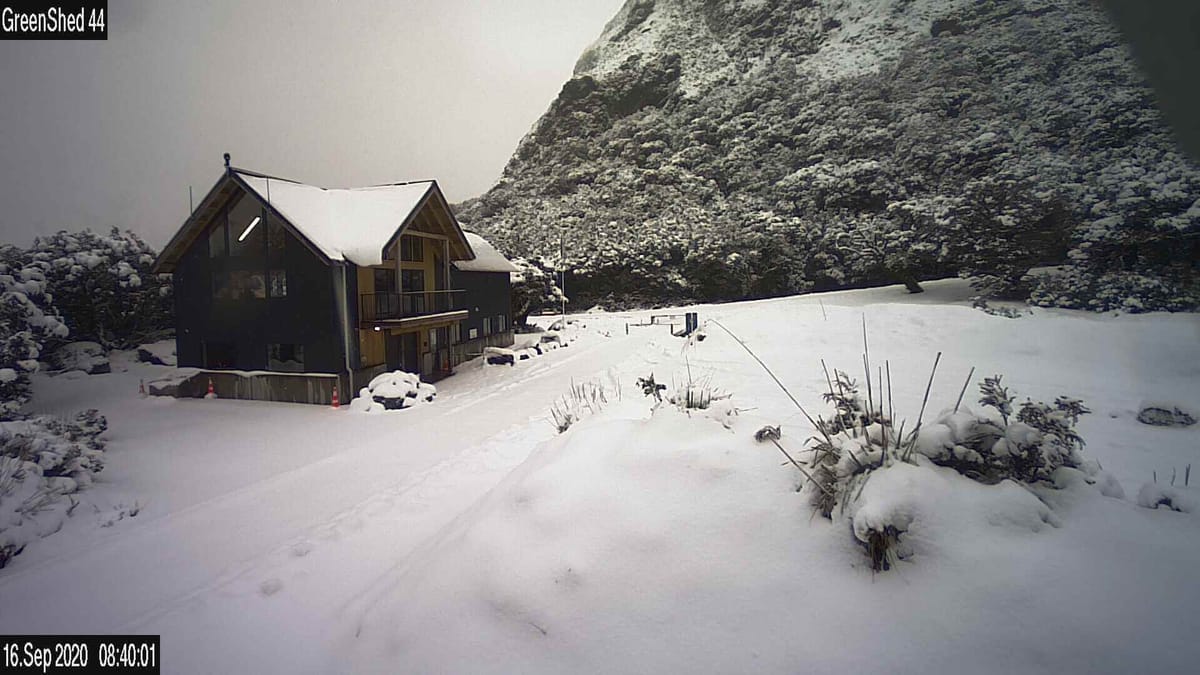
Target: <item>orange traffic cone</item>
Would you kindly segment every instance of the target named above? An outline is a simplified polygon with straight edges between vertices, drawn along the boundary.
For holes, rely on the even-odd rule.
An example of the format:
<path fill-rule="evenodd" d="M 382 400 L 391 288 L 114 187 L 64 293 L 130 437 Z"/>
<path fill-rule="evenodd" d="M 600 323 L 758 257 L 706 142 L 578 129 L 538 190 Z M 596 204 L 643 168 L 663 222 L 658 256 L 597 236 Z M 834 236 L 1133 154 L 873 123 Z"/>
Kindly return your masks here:
<path fill-rule="evenodd" d="M 143 398 L 147 396 L 147 392 L 145 386 L 144 379 L 139 379 L 139 396 Z"/>
<path fill-rule="evenodd" d="M 214 387 L 211 377 L 208 377 L 208 387 L 207 392 L 205 398 L 217 398 Z"/>
<path fill-rule="evenodd" d="M 338 390 L 336 382 L 334 383 L 332 395 L 332 408 L 337 409 L 340 407 Z"/>

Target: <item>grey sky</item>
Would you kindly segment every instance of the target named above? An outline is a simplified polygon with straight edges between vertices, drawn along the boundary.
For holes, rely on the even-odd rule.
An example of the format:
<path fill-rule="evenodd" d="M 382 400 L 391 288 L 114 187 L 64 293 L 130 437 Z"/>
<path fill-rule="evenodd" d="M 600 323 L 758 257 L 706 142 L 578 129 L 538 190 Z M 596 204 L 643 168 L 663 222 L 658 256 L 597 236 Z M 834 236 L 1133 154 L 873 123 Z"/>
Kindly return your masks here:
<path fill-rule="evenodd" d="M 133 2 L 110 0 L 107 42 L 0 42 L 0 241 L 27 246 L 36 235 L 60 230 L 131 228 L 160 247 L 188 215 L 188 185 L 194 186 L 197 202 L 220 174 L 222 152 L 231 152 L 237 165 L 321 185 L 343 187 L 431 177 L 438 179 L 451 202 L 474 196 L 491 186 L 519 141 L 568 79 L 576 58 L 600 33 L 623 0 L 257 0 L 253 2 Z"/>

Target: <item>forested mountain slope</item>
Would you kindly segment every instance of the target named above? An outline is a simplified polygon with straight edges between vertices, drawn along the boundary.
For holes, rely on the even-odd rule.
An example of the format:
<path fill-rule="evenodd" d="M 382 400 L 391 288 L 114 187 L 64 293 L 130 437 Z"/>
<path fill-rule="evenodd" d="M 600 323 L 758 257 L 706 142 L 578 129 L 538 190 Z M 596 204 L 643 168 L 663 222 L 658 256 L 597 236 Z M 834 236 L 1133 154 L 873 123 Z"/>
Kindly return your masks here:
<path fill-rule="evenodd" d="M 1186 309 L 1198 304 L 1196 260 L 1200 259 L 1200 169 L 1178 150 L 1128 49 L 1102 10 L 1086 0 L 629 0 L 577 64 L 575 75 L 521 143 L 494 188 L 458 207 L 459 218 L 511 255 L 557 261 L 560 233 L 565 243 L 569 295 L 575 303 L 630 304 L 757 297 L 886 281 L 907 281 L 955 272 L 978 277 L 982 291 L 1053 305 L 1099 309 Z M 1031 266 L 1065 264 L 1056 275 L 1025 276 Z"/>

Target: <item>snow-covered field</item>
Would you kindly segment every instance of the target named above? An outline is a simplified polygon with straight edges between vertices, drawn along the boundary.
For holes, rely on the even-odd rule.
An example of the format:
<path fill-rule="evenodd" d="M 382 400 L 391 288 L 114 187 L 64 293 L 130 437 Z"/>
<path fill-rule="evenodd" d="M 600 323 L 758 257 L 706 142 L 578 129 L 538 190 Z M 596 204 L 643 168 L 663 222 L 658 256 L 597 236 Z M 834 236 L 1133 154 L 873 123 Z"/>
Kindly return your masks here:
<path fill-rule="evenodd" d="M 466 365 L 439 386 L 434 403 L 370 416 L 345 409 L 249 402 L 138 398 L 138 382 L 170 370 L 115 357 L 111 375 L 38 377 L 34 411 L 66 414 L 96 406 L 109 418 L 108 465 L 62 532 L 33 544 L 0 573 L 0 633 L 161 633 L 164 672 L 1185 672 L 1200 658 L 1195 632 L 1200 595 L 1200 514 L 1139 507 L 1136 496 L 1155 471 L 1161 484 L 1200 457 L 1200 428 L 1153 428 L 1135 420 L 1144 401 L 1200 405 L 1200 317 L 1193 315 L 1104 316 L 1047 309 L 1013 320 L 970 309 L 964 284 L 952 279 L 914 297 L 895 287 L 696 308 L 708 337 L 700 342 L 671 337 L 666 326 L 630 327 L 649 312 L 579 316 L 567 332 L 575 342 L 511 366 Z M 800 475 L 772 445 L 754 442 L 754 432 L 766 424 L 781 424 L 783 446 L 798 451 L 813 430 L 776 384 L 713 319 L 743 339 L 810 412 L 828 415 L 821 363 L 859 375 L 865 314 L 873 365 L 889 361 L 897 416 L 915 421 L 934 356 L 942 352 L 926 418 L 953 404 L 972 365 L 977 373 L 965 399 L 972 407 L 981 377 L 999 373 L 1022 400 L 1077 396 L 1093 411 L 1078 422 L 1085 449 L 1124 490 L 1119 499 L 1083 483 L 1043 494 L 1044 504 L 1012 483 L 984 487 L 952 473 L 920 484 L 910 541 L 915 553 L 887 572 L 873 573 L 845 519 L 814 517 Z M 655 410 L 634 382 L 651 374 L 670 387 L 689 373 L 733 397 L 690 416 L 666 403 Z M 604 390 L 607 400 L 559 435 L 552 424 L 550 408 L 584 382 Z M 1181 502 L 1196 504 L 1194 485 Z"/>

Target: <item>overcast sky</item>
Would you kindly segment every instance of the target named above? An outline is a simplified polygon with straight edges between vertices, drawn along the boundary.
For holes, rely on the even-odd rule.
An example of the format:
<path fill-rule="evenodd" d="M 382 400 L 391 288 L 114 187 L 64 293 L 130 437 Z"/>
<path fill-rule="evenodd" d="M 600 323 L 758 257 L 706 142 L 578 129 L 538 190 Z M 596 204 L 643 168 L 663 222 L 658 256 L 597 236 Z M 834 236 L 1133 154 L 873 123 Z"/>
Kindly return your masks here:
<path fill-rule="evenodd" d="M 159 248 L 188 216 L 188 185 L 194 188 L 197 203 L 220 174 L 223 152 L 231 153 L 235 165 L 323 186 L 344 187 L 436 177 L 451 202 L 474 196 L 492 186 L 518 142 L 558 93 L 582 51 L 595 40 L 623 0 L 257 0 L 243 3 L 109 0 L 108 42 L 0 42 L 0 241 L 27 246 L 36 235 L 60 230 L 130 228 Z"/>

